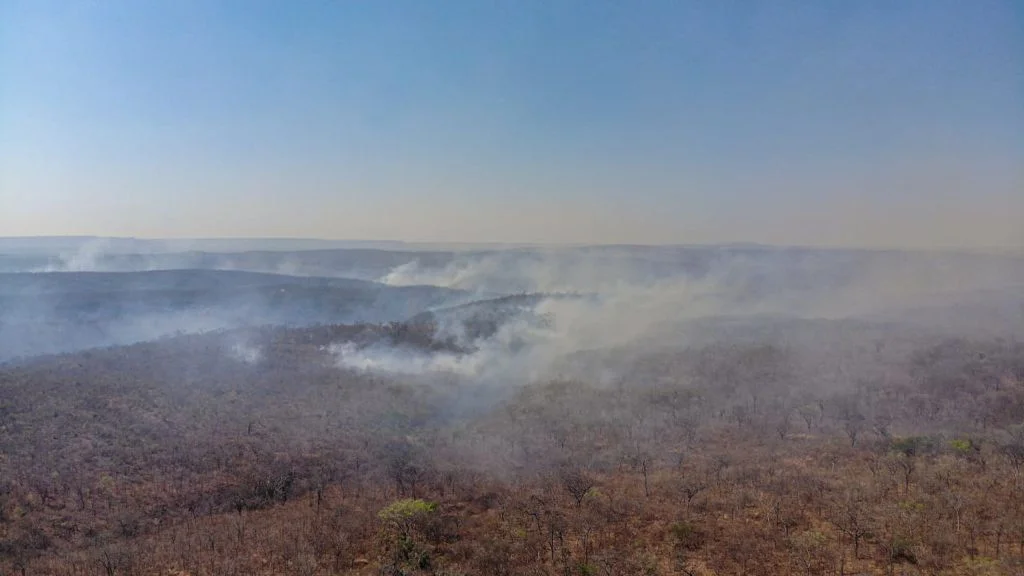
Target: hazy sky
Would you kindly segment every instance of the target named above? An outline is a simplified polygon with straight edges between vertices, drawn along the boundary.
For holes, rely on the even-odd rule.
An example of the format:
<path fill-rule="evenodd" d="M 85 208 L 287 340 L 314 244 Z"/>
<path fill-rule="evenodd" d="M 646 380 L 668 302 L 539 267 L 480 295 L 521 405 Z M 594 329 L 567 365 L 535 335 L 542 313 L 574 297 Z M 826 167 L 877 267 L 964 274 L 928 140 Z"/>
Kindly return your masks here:
<path fill-rule="evenodd" d="M 661 243 L 743 241 L 824 245 L 1024 246 L 1024 4 L 1018 0 L 824 1 L 426 1 L 0 0 L 0 235 L 94 234 L 157 237 L 270 236 L 458 241 Z"/>

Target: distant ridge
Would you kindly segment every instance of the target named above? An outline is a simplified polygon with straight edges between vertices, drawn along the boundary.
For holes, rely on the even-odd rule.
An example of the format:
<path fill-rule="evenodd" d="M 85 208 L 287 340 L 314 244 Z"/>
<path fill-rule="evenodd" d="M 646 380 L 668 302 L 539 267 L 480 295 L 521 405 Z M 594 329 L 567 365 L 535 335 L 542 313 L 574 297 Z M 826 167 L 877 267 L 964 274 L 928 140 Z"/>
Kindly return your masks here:
<path fill-rule="evenodd" d="M 107 253 L 222 252 L 278 251 L 282 252 L 316 250 L 364 249 L 414 251 L 464 251 L 542 247 L 538 244 L 408 242 L 397 240 L 334 240 L 310 238 L 199 238 L 192 239 L 178 238 L 163 239 L 151 238 L 87 236 L 41 236 L 7 237 L 0 236 L 0 252 L 11 254 L 36 254 L 93 249 Z"/>

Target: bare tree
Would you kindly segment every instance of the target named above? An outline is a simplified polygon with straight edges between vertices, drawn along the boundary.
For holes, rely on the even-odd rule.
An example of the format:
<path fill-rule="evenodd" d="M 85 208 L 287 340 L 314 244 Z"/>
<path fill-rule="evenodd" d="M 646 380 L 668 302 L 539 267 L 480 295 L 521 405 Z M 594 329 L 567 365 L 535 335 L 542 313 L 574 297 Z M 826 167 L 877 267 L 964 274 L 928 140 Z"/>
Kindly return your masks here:
<path fill-rule="evenodd" d="M 694 498 L 708 487 L 707 483 L 691 477 L 686 477 L 680 482 L 679 489 L 686 502 L 686 508 L 688 512 Z"/>
<path fill-rule="evenodd" d="M 840 532 L 850 537 L 854 550 L 854 559 L 859 558 L 859 549 L 862 539 L 870 534 L 870 515 L 866 512 L 867 504 L 863 495 L 856 491 L 848 491 L 843 496 L 841 500 L 833 507 L 830 520 Z"/>
<path fill-rule="evenodd" d="M 581 506 L 583 500 L 596 483 L 589 475 L 578 469 L 574 468 L 565 470 L 560 475 L 563 486 L 571 496 L 575 502 L 577 507 Z"/>

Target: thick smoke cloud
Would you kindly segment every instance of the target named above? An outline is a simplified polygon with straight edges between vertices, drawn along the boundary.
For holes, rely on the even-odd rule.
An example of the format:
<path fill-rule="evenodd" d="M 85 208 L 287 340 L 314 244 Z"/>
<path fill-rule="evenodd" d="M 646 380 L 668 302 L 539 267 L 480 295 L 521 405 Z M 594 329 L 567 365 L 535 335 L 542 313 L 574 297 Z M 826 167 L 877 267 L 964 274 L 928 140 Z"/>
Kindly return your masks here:
<path fill-rule="evenodd" d="M 438 314 L 439 336 L 456 340 L 466 353 L 434 352 L 378 345 L 362 349 L 348 343 L 335 349 L 339 364 L 347 368 L 404 374 L 449 373 L 484 383 L 525 382 L 564 375 L 573 356 L 583 351 L 623 348 L 658 348 L 684 345 L 697 326 L 693 321 L 714 318 L 766 319 L 777 318 L 830 321 L 857 319 L 884 322 L 911 322 L 935 331 L 963 334 L 982 327 L 987 331 L 1012 335 L 1024 326 L 1024 262 L 1018 257 L 964 254 L 764 249 L 651 249 L 646 251 L 624 248 L 466 255 L 443 266 L 425 266 L 415 261 L 397 267 L 379 279 L 389 285 L 431 284 L 462 289 L 484 297 L 515 292 L 579 294 L 576 298 L 542 297 L 515 310 L 493 335 L 467 339 L 464 327 L 468 319 Z"/>
<path fill-rule="evenodd" d="M 535 303 L 525 304 L 503 314 L 500 325 L 493 334 L 475 337 L 467 335 L 466 322 L 474 322 L 473 318 L 448 318 L 443 311 L 436 314 L 438 324 L 437 339 L 452 341 L 467 352 L 431 352 L 412 348 L 377 344 L 361 348 L 347 342 L 334 348 L 339 364 L 346 368 L 400 374 L 446 373 L 470 379 L 481 384 L 525 383 L 555 376 L 569 369 L 561 362 L 577 352 L 627 346 L 655 336 L 687 320 L 725 312 L 724 302 L 715 292 L 716 284 L 705 280 L 686 281 L 681 279 L 644 286 L 623 284 L 602 293 L 570 296 L 562 295 L 542 296 Z"/>
<path fill-rule="evenodd" d="M 714 318 L 835 320 L 862 319 L 877 322 L 912 322 L 938 331 L 1014 335 L 1024 326 L 1024 258 L 1012 255 L 765 248 L 756 246 L 618 247 L 501 250 L 459 253 L 358 250 L 232 254 L 173 253 L 127 254 L 128 247 L 97 241 L 77 244 L 49 260 L 66 273 L 10 275 L 0 286 L 0 359 L 148 340 L 179 333 L 195 333 L 271 324 L 293 326 L 339 323 L 420 321 L 427 310 L 440 346 L 429 348 L 402 343 L 335 343 L 332 349 L 340 367 L 409 376 L 428 374 L 450 375 L 479 383 L 520 383 L 566 375 L 581 352 L 627 348 L 679 347 L 702 337 L 699 333 Z M 100 268 L 163 266 L 183 258 L 197 269 L 106 275 L 80 272 Z M 285 276 L 223 271 L 225 267 L 260 270 L 294 264 L 302 272 L 320 268 L 335 277 Z M 260 350 L 242 341 L 229 352 L 240 362 L 260 363 Z M 376 282 L 337 278 L 355 270 Z"/>

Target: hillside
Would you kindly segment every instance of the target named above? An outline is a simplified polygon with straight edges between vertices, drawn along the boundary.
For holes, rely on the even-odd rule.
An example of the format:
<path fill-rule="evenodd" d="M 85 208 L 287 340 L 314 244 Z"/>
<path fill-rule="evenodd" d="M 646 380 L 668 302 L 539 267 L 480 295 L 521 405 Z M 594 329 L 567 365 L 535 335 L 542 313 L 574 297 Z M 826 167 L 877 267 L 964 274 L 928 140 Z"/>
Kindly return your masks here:
<path fill-rule="evenodd" d="M 720 342 L 654 353 L 636 350 L 618 377 L 603 386 L 569 378 L 498 390 L 455 375 L 409 378 L 339 368 L 331 344 L 388 345 L 459 354 L 435 339 L 431 324 L 390 324 L 220 332 L 10 363 L 0 366 L 0 520 L 0 567 L 29 574 L 401 574 L 1012 574 L 1024 567 L 1024 507 L 1018 473 L 1024 451 L 1024 347 L 1011 341 L 903 339 L 881 328 L 867 341 L 839 326 L 821 329 L 848 339 L 842 349 L 863 349 L 859 363 L 872 369 L 852 375 L 816 351 L 817 364 L 808 367 L 796 345 Z M 820 385 L 823 376 L 858 379 L 852 387 Z"/>
<path fill-rule="evenodd" d="M 0 273 L 0 360 L 21 356 L 69 351 L 90 347 L 129 344 L 175 334 L 262 325 L 304 325 L 349 322 L 382 322 L 402 320 L 429 308 L 466 299 L 459 291 L 429 286 L 394 287 L 355 279 L 305 277 L 221 270 L 166 270 L 133 272 Z"/>

